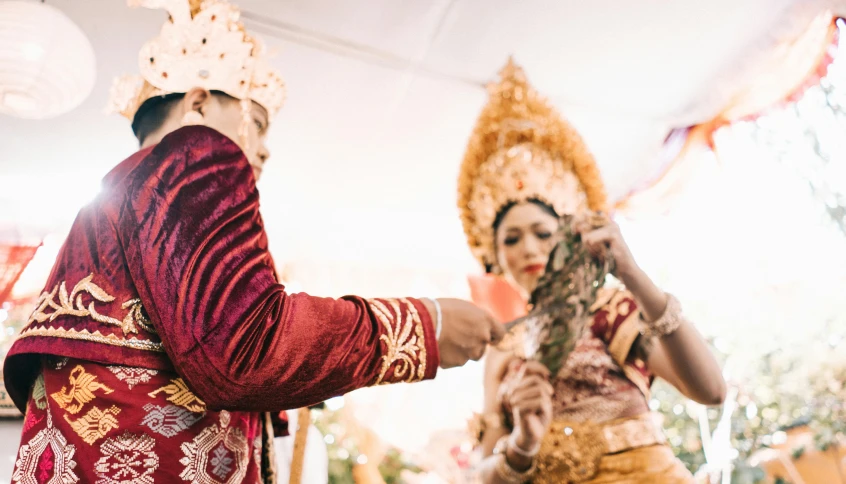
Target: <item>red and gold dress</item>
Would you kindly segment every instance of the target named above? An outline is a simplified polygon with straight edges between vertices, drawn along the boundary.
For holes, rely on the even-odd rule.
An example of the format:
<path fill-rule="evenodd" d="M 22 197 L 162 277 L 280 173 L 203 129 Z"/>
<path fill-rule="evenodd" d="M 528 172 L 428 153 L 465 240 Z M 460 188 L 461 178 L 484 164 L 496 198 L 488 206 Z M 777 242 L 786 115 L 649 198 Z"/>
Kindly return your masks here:
<path fill-rule="evenodd" d="M 591 331 L 580 341 L 564 363 L 562 371 L 553 376 L 554 396 L 553 421 L 537 456 L 537 470 L 532 479 L 535 484 L 560 483 L 690 484 L 693 479 L 667 446 L 661 429 L 652 419 L 647 403 L 652 376 L 646 365 L 632 350 L 640 332 L 640 313 L 630 292 L 612 289 L 599 296 L 592 310 Z M 488 85 L 488 100 L 479 116 L 468 143 L 459 176 L 458 205 L 469 247 L 488 274 L 503 273 L 496 232 L 502 216 L 516 204 L 537 203 L 556 216 L 609 212 L 610 207 L 599 167 L 583 139 L 546 98 L 531 86 L 524 71 L 510 59 L 500 72 L 499 80 Z M 491 276 L 471 281 L 474 301 L 491 309 L 504 322 L 526 314 L 526 303 L 502 277 Z M 502 418 L 511 415 L 505 407 L 497 414 L 482 417 L 475 430 L 502 424 Z M 507 388 L 514 373 L 506 373 L 502 384 Z"/>
<path fill-rule="evenodd" d="M 640 329 L 640 312 L 632 295 L 627 290 L 602 289 L 594 308 L 591 330 L 580 339 L 558 374 L 553 377 L 553 420 L 550 430 L 542 442 L 538 460 L 538 471 L 532 482 L 537 484 L 566 483 L 600 484 L 609 483 L 640 484 L 691 484 L 693 478 L 682 463 L 675 458 L 648 406 L 649 390 L 653 377 L 646 364 L 633 350 Z M 508 292 L 503 281 L 491 278 L 486 289 L 485 282 L 477 281 L 474 293 L 476 302 L 487 306 L 487 297 L 494 293 L 502 295 Z M 520 366 L 512 363 L 506 370 L 501 385 L 501 392 L 507 391 Z M 501 417 L 507 428 L 511 428 L 510 409 L 503 405 Z"/>
<path fill-rule="evenodd" d="M 102 192 L 79 214 L 58 257 L 40 300 L 5 361 L 4 372 L 8 393 L 26 417 L 12 481 L 16 483 L 147 483 L 162 482 L 232 483 L 272 481 L 272 413 L 305 406 L 370 385 L 433 379 L 440 361 L 433 326 L 426 308 L 416 299 L 318 298 L 303 294 L 288 295 L 278 283 L 259 210 L 259 198 L 251 168 L 237 145 L 213 129 L 193 125 L 170 134 L 157 146 L 140 151 L 119 165 L 104 180 Z"/>

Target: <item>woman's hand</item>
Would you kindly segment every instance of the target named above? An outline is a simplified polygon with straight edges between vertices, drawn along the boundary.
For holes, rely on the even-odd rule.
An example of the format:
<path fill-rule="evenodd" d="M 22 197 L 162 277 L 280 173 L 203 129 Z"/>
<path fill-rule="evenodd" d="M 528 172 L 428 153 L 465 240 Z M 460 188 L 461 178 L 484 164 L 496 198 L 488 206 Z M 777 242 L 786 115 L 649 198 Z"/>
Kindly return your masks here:
<path fill-rule="evenodd" d="M 726 392 L 726 385 L 719 365 L 702 337 L 690 322 L 684 319 L 674 333 L 655 340 L 659 344 L 649 353 L 647 364 L 657 376 L 671 383 L 686 396 L 697 402 L 708 405 L 717 405 L 723 402 Z M 655 321 L 662 317 L 667 309 L 668 297 L 638 266 L 622 236 L 618 225 L 600 215 L 593 215 L 574 223 L 574 227 L 581 235 L 586 248 L 596 257 L 603 257 L 609 250 L 615 262 L 615 274 L 636 299 L 643 318 L 647 321 Z"/>
<path fill-rule="evenodd" d="M 519 361 L 514 364 L 520 365 L 517 375 L 514 379 L 511 387 L 506 396 L 507 405 L 511 408 L 514 423 L 513 438 L 513 443 L 519 447 L 519 451 L 526 453 L 536 452 L 551 423 L 552 417 L 552 402 L 553 388 L 549 381 L 549 372 L 546 367 L 538 362 L 532 361 L 527 362 Z"/>
<path fill-rule="evenodd" d="M 614 273 L 622 282 L 628 286 L 627 281 L 637 276 L 640 270 L 628 246 L 622 236 L 619 226 L 612 220 L 600 215 L 592 215 L 585 219 L 577 221 L 574 228 L 581 235 L 584 245 L 593 256 L 601 259 L 605 256 L 606 252 L 610 253 L 614 261 Z"/>

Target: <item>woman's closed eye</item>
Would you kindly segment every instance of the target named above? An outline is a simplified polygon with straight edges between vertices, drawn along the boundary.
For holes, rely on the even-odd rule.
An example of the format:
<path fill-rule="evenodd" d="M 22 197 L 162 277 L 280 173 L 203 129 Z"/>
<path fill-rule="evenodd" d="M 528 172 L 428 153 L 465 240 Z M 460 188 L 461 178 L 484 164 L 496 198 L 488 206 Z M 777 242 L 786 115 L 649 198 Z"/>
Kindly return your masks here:
<path fill-rule="evenodd" d="M 537 231 L 536 233 L 535 231 L 535 236 L 540 239 L 543 240 L 549 239 L 552 235 L 552 233 L 548 231 Z"/>
<path fill-rule="evenodd" d="M 503 243 L 507 246 L 511 246 L 515 245 L 519 242 L 520 238 L 520 236 L 516 235 L 509 235 L 504 239 Z"/>

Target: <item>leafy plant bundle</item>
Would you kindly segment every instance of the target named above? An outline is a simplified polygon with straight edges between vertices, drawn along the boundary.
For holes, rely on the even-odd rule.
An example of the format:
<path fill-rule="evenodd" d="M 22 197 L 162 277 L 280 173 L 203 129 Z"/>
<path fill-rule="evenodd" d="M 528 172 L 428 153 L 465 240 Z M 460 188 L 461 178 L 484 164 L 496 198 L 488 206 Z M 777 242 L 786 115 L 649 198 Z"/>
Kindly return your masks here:
<path fill-rule="evenodd" d="M 569 355 L 575 348 L 577 342 L 589 327 L 592 317 L 590 309 L 596 301 L 598 291 L 613 268 L 610 252 L 606 252 L 602 258 L 595 258 L 583 244 L 580 234 L 575 232 L 571 215 L 561 218 L 557 235 L 559 241 L 551 252 L 544 275 L 540 279 L 530 298 L 531 309 L 528 315 L 506 325 L 509 329 L 519 324 L 525 324 L 526 330 L 525 337 L 526 355 L 544 364 L 554 376 L 558 373 Z"/>

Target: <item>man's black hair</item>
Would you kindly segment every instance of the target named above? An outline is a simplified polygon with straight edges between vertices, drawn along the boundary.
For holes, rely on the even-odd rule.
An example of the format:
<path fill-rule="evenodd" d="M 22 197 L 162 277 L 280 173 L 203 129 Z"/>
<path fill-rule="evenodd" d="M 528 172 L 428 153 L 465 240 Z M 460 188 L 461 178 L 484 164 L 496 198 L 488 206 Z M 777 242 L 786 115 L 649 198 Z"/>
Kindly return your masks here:
<path fill-rule="evenodd" d="M 174 106 L 184 98 L 185 93 L 172 93 L 161 96 L 157 96 L 149 99 L 142 104 L 135 115 L 132 124 L 132 130 L 141 145 L 143 144 L 146 138 L 161 127 L 167 118 Z M 211 95 L 222 96 L 229 99 L 235 99 L 221 91 L 211 91 Z"/>

